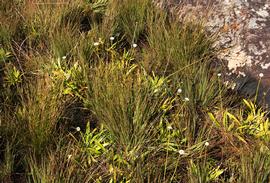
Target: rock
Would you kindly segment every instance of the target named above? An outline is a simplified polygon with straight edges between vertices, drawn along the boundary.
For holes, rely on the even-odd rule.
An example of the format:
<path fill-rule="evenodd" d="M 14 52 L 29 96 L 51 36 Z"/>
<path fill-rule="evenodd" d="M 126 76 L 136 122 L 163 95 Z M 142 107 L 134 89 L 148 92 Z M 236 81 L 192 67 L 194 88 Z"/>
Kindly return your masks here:
<path fill-rule="evenodd" d="M 195 18 L 206 17 L 207 19 L 206 26 L 208 31 L 212 33 L 219 31 L 218 40 L 215 46 L 223 50 L 218 56 L 219 60 L 227 64 L 228 74 L 229 79 L 236 82 L 236 90 L 246 95 L 253 96 L 255 95 L 259 81 L 260 81 L 260 84 L 258 96 L 260 101 L 270 105 L 270 22 L 270 0 L 200 0 L 168 0 L 158 5 L 160 5 L 167 8 L 180 18 L 187 16 L 195 16 Z M 264 76 L 262 78 L 258 77 L 261 72 Z"/>

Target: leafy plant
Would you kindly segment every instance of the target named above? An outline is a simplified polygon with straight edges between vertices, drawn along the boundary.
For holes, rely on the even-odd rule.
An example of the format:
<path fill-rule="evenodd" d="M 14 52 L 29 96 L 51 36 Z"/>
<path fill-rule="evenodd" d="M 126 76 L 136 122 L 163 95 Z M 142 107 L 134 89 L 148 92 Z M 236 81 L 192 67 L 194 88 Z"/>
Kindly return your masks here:
<path fill-rule="evenodd" d="M 7 59 L 11 57 L 11 53 L 10 52 L 6 52 L 3 48 L 0 48 L 0 63 L 3 62 L 7 61 Z"/>
<path fill-rule="evenodd" d="M 8 69 L 4 70 L 6 71 L 5 76 L 6 74 L 6 82 L 9 87 L 12 86 L 16 86 L 18 84 L 22 82 L 22 74 L 20 70 L 18 70 L 14 65 L 13 67 L 10 63 L 10 65 L 8 65 Z"/>
<path fill-rule="evenodd" d="M 205 163 L 198 162 L 200 163 L 194 163 L 191 159 L 190 164 L 190 170 L 189 168 L 190 174 L 190 182 L 195 183 L 196 182 L 202 183 L 213 182 L 217 182 L 224 171 L 224 169 L 221 169 L 220 166 L 214 167 L 209 163 Z"/>
<path fill-rule="evenodd" d="M 90 127 L 90 123 L 88 122 L 87 124 L 85 133 L 81 133 L 82 142 L 81 143 L 83 151 L 84 152 L 87 154 L 88 160 L 88 162 L 91 166 L 92 162 L 97 162 L 96 158 L 99 157 L 105 153 L 109 150 L 108 148 L 113 145 L 113 142 L 109 135 L 110 135 L 106 130 L 101 127 L 98 131 L 98 129 L 91 130 Z"/>
<path fill-rule="evenodd" d="M 238 138 L 243 141 L 246 141 L 243 139 L 243 135 L 249 135 L 266 140 L 266 142 L 269 138 L 269 120 L 266 115 L 267 113 L 261 108 L 257 109 L 257 108 L 254 103 L 251 102 L 244 99 L 243 102 L 244 103 L 244 107 L 243 108 L 239 110 L 239 113 L 235 115 L 231 113 L 226 110 L 223 112 L 223 116 L 221 120 L 216 119 L 213 113 L 208 113 L 210 118 L 219 128 L 223 128 L 228 131 L 233 131 Z"/>

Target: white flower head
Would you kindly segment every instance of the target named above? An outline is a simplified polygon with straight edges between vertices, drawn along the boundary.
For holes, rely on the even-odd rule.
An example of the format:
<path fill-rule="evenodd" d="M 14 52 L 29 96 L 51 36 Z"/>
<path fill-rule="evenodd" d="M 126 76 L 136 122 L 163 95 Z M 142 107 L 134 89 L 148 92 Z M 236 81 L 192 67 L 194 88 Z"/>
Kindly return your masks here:
<path fill-rule="evenodd" d="M 204 144 L 206 147 L 209 146 L 209 142 L 205 142 L 205 144 Z"/>
<path fill-rule="evenodd" d="M 220 76 L 223 74 L 219 73 L 217 75 L 218 77 L 222 77 Z"/>
<path fill-rule="evenodd" d="M 64 60 L 68 57 L 65 56 L 63 56 L 62 59 Z"/>
<path fill-rule="evenodd" d="M 99 46 L 100 43 L 98 42 L 94 42 L 93 46 L 94 45 L 95 46 Z"/>
<path fill-rule="evenodd" d="M 79 131 L 81 130 L 80 127 L 76 127 L 76 131 L 80 132 Z"/>
<path fill-rule="evenodd" d="M 185 151 L 183 150 L 179 150 L 178 152 L 180 155 L 184 155 L 185 153 Z"/>
<path fill-rule="evenodd" d="M 135 43 L 133 43 L 132 46 L 133 48 L 137 48 L 135 47 L 139 46 Z"/>
<path fill-rule="evenodd" d="M 172 130 L 173 129 L 171 125 L 167 126 L 168 131 L 169 130 Z"/>
<path fill-rule="evenodd" d="M 75 66 L 73 67 L 77 69 L 79 65 L 78 61 L 77 63 L 76 61 L 73 66 Z"/>
<path fill-rule="evenodd" d="M 110 38 L 111 42 L 112 41 L 115 39 L 112 35 Z"/>
<path fill-rule="evenodd" d="M 265 75 L 262 73 L 260 73 L 259 76 L 261 78 Z"/>
<path fill-rule="evenodd" d="M 177 94 L 181 94 L 182 93 L 182 89 L 180 87 L 177 91 Z"/>
<path fill-rule="evenodd" d="M 154 93 L 158 93 L 159 91 L 159 89 L 155 89 L 154 92 Z"/>
<path fill-rule="evenodd" d="M 69 74 L 71 73 L 64 73 L 65 76 L 67 80 L 69 79 L 71 75 Z"/>
<path fill-rule="evenodd" d="M 232 83 L 231 88 L 233 91 L 237 85 L 236 83 Z"/>
<path fill-rule="evenodd" d="M 187 97 L 185 97 L 184 100 L 185 101 L 187 102 L 191 100 Z"/>

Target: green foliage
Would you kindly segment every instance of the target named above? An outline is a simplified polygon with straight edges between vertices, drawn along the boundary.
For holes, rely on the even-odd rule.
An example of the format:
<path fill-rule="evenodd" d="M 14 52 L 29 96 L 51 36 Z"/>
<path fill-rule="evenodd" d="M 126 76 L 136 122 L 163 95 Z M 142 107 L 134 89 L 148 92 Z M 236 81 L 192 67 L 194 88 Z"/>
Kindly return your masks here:
<path fill-rule="evenodd" d="M 49 74 L 50 72 L 50 77 L 55 85 L 61 85 L 60 89 L 62 90 L 61 93 L 65 95 L 75 95 L 79 96 L 80 90 L 82 90 L 83 82 L 82 68 L 81 67 L 78 62 L 76 62 L 72 65 L 73 64 L 69 64 L 70 66 L 62 62 L 65 62 L 67 58 L 65 56 L 61 58 L 53 59 L 49 68 L 48 69 Z"/>
<path fill-rule="evenodd" d="M 3 48 L 0 48 L 0 63 L 3 62 L 7 61 L 11 56 L 11 53 L 10 52 L 6 52 Z"/>
<path fill-rule="evenodd" d="M 241 140 L 245 142 L 244 137 L 244 135 L 247 135 L 262 139 L 266 141 L 270 140 L 269 139 L 269 118 L 266 117 L 267 113 L 265 110 L 264 112 L 262 108 L 257 108 L 255 104 L 253 102 L 245 100 L 243 100 L 244 106 L 238 112 L 238 113 L 234 115 L 226 110 L 223 113 L 221 120 L 216 119 L 216 117 L 212 114 L 214 113 L 209 113 L 210 118 L 215 124 L 218 128 L 222 128 L 227 131 L 235 133 L 236 136 Z"/>
<path fill-rule="evenodd" d="M 22 75 L 20 71 L 14 66 L 11 64 L 10 63 L 7 67 L 5 75 L 6 75 L 6 78 L 5 79 L 8 87 L 17 85 L 18 84 L 22 82 Z"/>
<path fill-rule="evenodd" d="M 89 122 L 87 124 L 85 133 L 81 133 L 81 135 L 82 143 L 81 141 L 83 151 L 85 152 L 88 158 L 88 163 L 91 164 L 93 163 L 91 162 L 97 162 L 96 158 L 99 157 L 108 151 L 108 147 L 112 146 L 113 141 L 109 135 L 110 135 L 106 130 L 102 128 L 98 130 L 99 129 L 95 129 L 91 131 Z"/>
<path fill-rule="evenodd" d="M 203 162 L 194 163 L 191 159 L 190 164 L 190 170 L 189 168 L 190 174 L 190 182 L 193 183 L 201 183 L 214 182 L 218 182 L 219 178 L 224 172 L 224 170 L 219 167 L 221 166 L 213 167 L 214 166 L 209 163 Z"/>

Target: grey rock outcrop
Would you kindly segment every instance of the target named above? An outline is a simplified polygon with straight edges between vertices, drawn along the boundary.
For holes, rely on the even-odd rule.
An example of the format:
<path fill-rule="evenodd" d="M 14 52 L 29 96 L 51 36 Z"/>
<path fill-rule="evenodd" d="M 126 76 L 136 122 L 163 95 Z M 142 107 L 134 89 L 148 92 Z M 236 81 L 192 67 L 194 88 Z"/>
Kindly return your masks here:
<path fill-rule="evenodd" d="M 206 17 L 207 30 L 212 33 L 219 32 L 218 36 L 218 40 L 215 45 L 222 50 L 218 55 L 218 59 L 227 65 L 227 71 L 224 73 L 229 81 L 236 83 L 235 89 L 241 93 L 251 96 L 255 95 L 258 83 L 260 80 L 260 87 L 258 95 L 260 101 L 270 105 L 270 21 L 270 0 L 201 0 L 188 0 L 184 1 L 178 0 L 168 0 L 158 4 L 164 7 L 171 11 L 180 18 L 184 16 L 195 16 L 195 18 Z"/>

